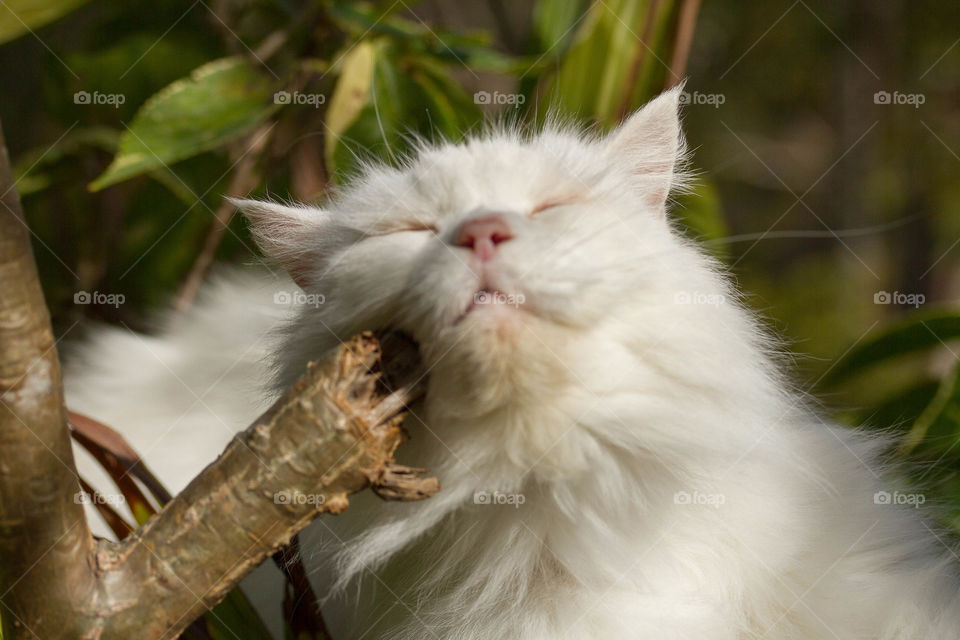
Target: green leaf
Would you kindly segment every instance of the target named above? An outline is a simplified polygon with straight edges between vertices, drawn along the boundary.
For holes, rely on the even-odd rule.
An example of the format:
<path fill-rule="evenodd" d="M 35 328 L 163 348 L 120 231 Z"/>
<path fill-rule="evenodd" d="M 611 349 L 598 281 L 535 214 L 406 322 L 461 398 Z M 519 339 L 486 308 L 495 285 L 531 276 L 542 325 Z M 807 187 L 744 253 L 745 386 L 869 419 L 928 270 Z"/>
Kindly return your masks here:
<path fill-rule="evenodd" d="M 901 389 L 874 405 L 848 411 L 841 414 L 842 421 L 852 426 L 862 426 L 868 428 L 878 428 L 886 431 L 893 430 L 903 433 L 907 432 L 932 401 L 941 385 L 941 380 L 924 380 L 905 389 Z"/>
<path fill-rule="evenodd" d="M 88 187 L 94 191 L 150 171 L 219 147 L 247 133 L 271 114 L 277 107 L 272 101 L 274 86 L 271 81 L 245 60 L 233 57 L 214 61 L 194 70 L 189 77 L 174 82 L 148 100 L 140 109 L 131 124 L 121 137 L 119 151 L 108 169 Z"/>
<path fill-rule="evenodd" d="M 491 35 L 485 31 L 466 32 L 445 29 L 439 26 L 428 26 L 420 21 L 407 19 L 373 6 L 360 3 L 335 2 L 329 12 L 338 24 L 358 37 L 386 36 L 396 45 L 408 53 L 426 54 L 448 63 L 468 68 L 472 72 L 486 72 L 518 75 L 531 70 L 531 66 L 539 63 L 534 57 L 517 57 L 494 50 Z M 396 7 L 404 8 L 401 2 Z"/>
<path fill-rule="evenodd" d="M 942 380 L 932 400 L 917 419 L 901 443 L 901 451 L 908 454 L 920 445 L 947 453 L 960 441 L 960 376 L 956 367 L 952 372 Z M 960 449 L 955 453 L 960 456 Z"/>
<path fill-rule="evenodd" d="M 351 170 L 355 163 L 353 154 L 363 154 L 384 162 L 392 162 L 406 145 L 402 135 L 409 132 L 421 130 L 418 120 L 427 114 L 417 108 L 423 104 L 422 94 L 410 76 L 402 72 L 397 66 L 386 43 L 377 44 L 367 102 L 354 121 L 345 132 L 334 156 L 334 167 L 340 173 Z"/>
<path fill-rule="evenodd" d="M 403 36 L 416 37 L 420 32 L 414 23 L 407 20 L 396 20 L 391 17 L 400 10 L 405 8 L 398 2 L 388 3 L 386 7 L 352 0 L 337 0 L 328 7 L 329 14 L 341 29 L 358 37 L 371 33 L 384 33 L 396 36 Z"/>
<path fill-rule="evenodd" d="M 84 122 L 97 121 L 115 123 L 131 121 L 140 106 L 161 88 L 173 83 L 214 58 L 192 41 L 175 30 L 158 41 L 156 33 L 142 31 L 98 41 L 96 48 L 65 51 L 63 55 L 64 63 L 82 79 L 70 88 L 89 93 L 92 97 L 98 92 L 102 94 L 119 94 L 123 96 L 122 103 L 98 104 L 94 101 L 79 105 L 72 99 L 60 108 L 62 118 L 71 122 L 81 116 Z"/>
<path fill-rule="evenodd" d="M 422 93 L 428 118 L 429 133 L 436 131 L 449 140 L 458 140 L 467 132 L 478 125 L 483 119 L 482 113 L 472 96 L 467 94 L 460 85 L 452 79 L 443 66 L 425 57 L 420 57 L 414 61 L 416 66 L 410 71 L 410 75 Z"/>
<path fill-rule="evenodd" d="M 0 44 L 16 38 L 57 19 L 86 3 L 88 0 L 4 0 L 0 5 Z"/>
<path fill-rule="evenodd" d="M 881 362 L 899 356 L 939 346 L 953 339 L 960 338 L 960 312 L 953 310 L 940 310 L 916 314 L 873 335 L 840 359 L 823 381 L 823 386 L 834 386 Z"/>
<path fill-rule="evenodd" d="M 462 44 L 464 45 L 450 45 L 438 47 L 431 53 L 438 59 L 474 73 L 490 73 L 508 75 L 520 75 L 526 73 L 536 73 L 549 62 L 528 56 L 514 56 L 500 52 L 490 47 L 483 45 Z"/>
<path fill-rule="evenodd" d="M 459 84 L 453 81 L 444 65 L 436 58 L 424 53 L 405 54 L 385 37 L 360 43 L 348 54 L 327 113 L 327 131 L 326 148 L 327 164 L 336 180 L 356 168 L 358 157 L 391 163 L 408 150 L 410 139 L 406 134 L 413 133 L 429 138 L 439 134 L 448 139 L 456 140 L 483 119 L 479 108 Z"/>
<path fill-rule="evenodd" d="M 591 4 L 575 29 L 567 52 L 563 57 L 558 71 L 538 90 L 543 114 L 557 108 L 564 112 L 610 127 L 620 121 L 620 107 L 635 108 L 660 88 L 665 71 L 663 61 L 668 57 L 666 31 L 674 2 L 665 1 L 657 4 L 651 13 L 651 0 L 608 0 Z M 544 33 L 553 38 L 557 28 L 543 25 Z M 641 42 L 642 35 L 649 32 L 648 42 Z M 647 23 L 651 18 L 653 22 L 648 31 Z"/>
<path fill-rule="evenodd" d="M 116 150 L 120 134 L 112 128 L 94 126 L 75 130 L 65 136 L 55 146 L 43 145 L 25 153 L 18 160 L 15 171 L 17 177 L 16 186 L 21 197 L 42 191 L 53 184 L 55 180 L 46 170 L 69 158 L 77 156 L 87 149 L 96 148 L 112 153 Z"/>
<path fill-rule="evenodd" d="M 584 0 L 540 0 L 535 6 L 533 16 L 533 29 L 538 51 L 554 57 L 560 57 L 565 51 L 574 32 L 575 26 L 582 15 L 585 5 Z"/>
<path fill-rule="evenodd" d="M 327 168 L 332 173 L 336 170 L 335 153 L 342 135 L 355 121 L 370 101 L 370 88 L 372 84 L 378 50 L 372 41 L 361 41 L 346 54 L 341 62 L 341 70 L 326 113 L 326 121 L 325 152 Z"/>

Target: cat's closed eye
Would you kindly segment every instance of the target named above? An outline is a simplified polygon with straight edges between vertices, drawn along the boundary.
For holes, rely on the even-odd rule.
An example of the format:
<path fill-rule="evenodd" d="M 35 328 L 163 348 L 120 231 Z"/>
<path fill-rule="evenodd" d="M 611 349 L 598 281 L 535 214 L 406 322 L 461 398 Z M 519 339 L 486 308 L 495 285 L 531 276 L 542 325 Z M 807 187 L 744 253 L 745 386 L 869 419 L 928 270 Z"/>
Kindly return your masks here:
<path fill-rule="evenodd" d="M 530 216 L 534 217 L 546 211 L 575 203 L 579 201 L 579 198 L 571 196 L 547 200 L 536 206 L 530 211 Z"/>
<path fill-rule="evenodd" d="M 438 229 L 434 224 L 416 221 L 410 221 L 382 231 L 379 233 L 370 234 L 370 237 L 376 237 L 390 235 L 405 232 L 430 232 L 434 234 L 438 234 Z"/>

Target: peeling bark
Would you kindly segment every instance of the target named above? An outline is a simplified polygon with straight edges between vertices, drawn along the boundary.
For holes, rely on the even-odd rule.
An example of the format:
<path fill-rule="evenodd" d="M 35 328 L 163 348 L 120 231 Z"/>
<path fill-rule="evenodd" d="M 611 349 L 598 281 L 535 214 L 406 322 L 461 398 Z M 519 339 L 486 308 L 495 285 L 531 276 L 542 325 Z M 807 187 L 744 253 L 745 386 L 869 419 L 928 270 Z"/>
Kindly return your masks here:
<path fill-rule="evenodd" d="M 153 518 L 121 542 L 93 541 L 77 496 L 79 486 L 71 451 L 56 350 L 0 130 L 0 291 L 0 573 L 0 612 L 5 640 L 24 638 L 148 639 L 176 637 L 192 621 L 222 599 L 245 575 L 320 514 L 342 512 L 349 505 L 348 494 L 372 487 L 381 497 L 405 500 L 427 498 L 439 489 L 438 482 L 421 471 L 394 464 L 393 455 L 403 436 L 400 425 L 404 408 L 423 391 L 415 348 L 395 335 L 383 341 L 390 360 L 381 364 L 380 342 L 369 332 L 355 337 L 324 363 L 312 363 L 302 379 L 246 430 L 236 436 L 223 453 Z"/>
<path fill-rule="evenodd" d="M 393 453 L 402 440 L 401 413 L 381 413 L 381 406 L 403 405 L 416 391 L 406 385 L 384 398 L 378 388 L 378 375 L 372 371 L 380 356 L 378 342 L 371 334 L 357 336 L 325 364 L 312 364 L 304 378 L 248 429 L 235 438 L 222 455 L 149 522 L 119 545 L 103 543 L 96 553 L 97 581 L 108 589 L 105 601 L 116 607 L 102 621 L 104 638 L 171 636 L 216 603 L 252 569 L 275 552 L 310 521 L 322 513 L 339 513 L 348 507 L 348 494 L 373 486 L 381 495 L 431 495 L 439 488 L 433 478 L 422 478 L 411 488 L 406 481 L 392 485 Z"/>

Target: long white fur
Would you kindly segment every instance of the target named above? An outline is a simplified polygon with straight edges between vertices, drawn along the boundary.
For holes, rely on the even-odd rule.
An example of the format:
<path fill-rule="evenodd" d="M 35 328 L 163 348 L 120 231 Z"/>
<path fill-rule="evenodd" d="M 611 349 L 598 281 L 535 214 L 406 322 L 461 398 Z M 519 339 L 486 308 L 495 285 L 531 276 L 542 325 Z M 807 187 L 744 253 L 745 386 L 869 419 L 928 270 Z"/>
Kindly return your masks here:
<path fill-rule="evenodd" d="M 243 201 L 261 245 L 324 304 L 304 304 L 284 329 L 272 360 L 276 389 L 297 379 L 304 366 L 359 330 L 395 327 L 415 336 L 430 373 L 427 398 L 406 423 L 411 436 L 400 457 L 438 473 L 444 489 L 432 499 L 404 505 L 357 499 L 343 517 L 322 520 L 310 533 L 335 542 L 334 568 L 317 582 L 337 581 L 331 606 L 357 611 L 356 619 L 337 615 L 340 637 L 462 640 L 669 639 L 674 640 L 960 638 L 960 599 L 954 559 L 918 509 L 876 502 L 876 491 L 893 491 L 881 453 L 885 443 L 863 433 L 827 425 L 780 373 L 775 349 L 712 260 L 674 229 L 664 212 L 667 193 L 683 184 L 677 90 L 659 96 L 606 139 L 555 126 L 533 136 L 502 129 L 457 145 L 426 146 L 400 169 L 371 167 L 321 209 Z M 175 388 L 157 395 L 172 371 L 189 386 L 205 389 L 201 376 L 231 370 L 230 384 L 217 384 L 215 414 L 238 429 L 257 409 L 242 385 L 265 375 L 266 364 L 237 357 L 283 315 L 247 284 L 229 283 L 145 350 L 128 334 L 105 333 L 67 368 L 68 401 L 123 429 L 136 445 L 148 442 L 190 407 L 191 396 Z M 515 307 L 494 305 L 465 314 L 482 282 L 469 250 L 452 245 L 453 232 L 465 219 L 493 212 L 504 215 L 515 233 L 490 264 L 486 284 L 523 301 Z M 159 458 L 145 447 L 144 456 L 173 486 L 218 453 L 207 441 L 190 456 L 172 443 Z M 208 413 L 191 411 L 191 431 L 220 430 Z M 515 504 L 483 504 L 482 496 L 495 494 Z M 161 366 L 154 351 L 177 354 Z M 307 549 L 312 562 L 325 554 Z"/>

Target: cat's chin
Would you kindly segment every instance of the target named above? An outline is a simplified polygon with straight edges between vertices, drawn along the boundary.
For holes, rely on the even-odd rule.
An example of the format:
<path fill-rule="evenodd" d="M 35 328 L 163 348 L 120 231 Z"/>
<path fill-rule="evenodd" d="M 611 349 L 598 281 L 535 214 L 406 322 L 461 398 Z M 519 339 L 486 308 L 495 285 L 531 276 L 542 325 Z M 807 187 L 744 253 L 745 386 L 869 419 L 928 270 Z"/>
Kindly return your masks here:
<path fill-rule="evenodd" d="M 481 289 L 476 292 L 467 307 L 454 321 L 455 326 L 470 329 L 476 329 L 493 326 L 502 326 L 507 330 L 522 322 L 521 314 L 525 313 L 523 306 L 526 298 L 521 294 L 506 293 L 495 289 Z"/>

